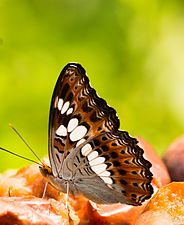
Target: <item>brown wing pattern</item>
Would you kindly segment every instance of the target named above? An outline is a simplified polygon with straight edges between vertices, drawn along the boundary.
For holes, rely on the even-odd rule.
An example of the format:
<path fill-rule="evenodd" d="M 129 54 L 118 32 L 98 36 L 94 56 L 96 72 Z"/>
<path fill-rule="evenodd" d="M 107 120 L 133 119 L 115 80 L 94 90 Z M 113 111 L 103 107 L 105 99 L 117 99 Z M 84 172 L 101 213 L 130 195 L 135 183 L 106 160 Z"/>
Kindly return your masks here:
<path fill-rule="evenodd" d="M 75 177 L 88 176 L 94 173 L 100 177 L 110 189 L 117 189 L 126 199 L 125 203 L 139 205 L 146 199 L 150 198 L 153 192 L 151 184 L 152 176 L 150 171 L 151 163 L 144 159 L 143 155 L 143 151 L 137 144 L 137 140 L 129 136 L 127 132 L 123 131 L 119 131 L 119 120 L 114 109 L 108 106 L 105 100 L 97 96 L 96 92 L 90 85 L 84 69 L 81 65 L 74 63 L 69 63 L 62 71 L 57 81 L 52 98 L 49 122 L 49 153 L 52 170 L 54 176 L 61 177 L 61 174 L 63 162 L 71 152 L 77 149 L 79 154 L 72 162 L 68 161 L 68 163 L 72 168 L 75 163 L 75 174 L 80 173 Z M 102 168 L 106 168 L 104 172 Z"/>
<path fill-rule="evenodd" d="M 65 157 L 74 146 L 75 148 L 76 142 L 72 142 L 68 137 L 68 135 L 64 136 L 60 136 L 56 135 L 56 131 L 62 123 L 66 128 L 69 121 L 73 118 L 77 118 L 80 125 L 84 125 L 88 131 L 84 138 L 87 139 L 90 137 L 95 136 L 102 132 L 106 132 L 116 130 L 119 128 L 119 120 L 116 115 L 116 111 L 112 108 L 107 105 L 106 101 L 98 97 L 95 90 L 90 86 L 88 77 L 86 76 L 85 71 L 79 64 L 68 64 L 62 71 L 57 81 L 54 92 L 52 98 L 50 111 L 49 126 L 49 151 L 50 159 L 59 158 L 59 156 L 52 156 L 54 153 L 53 148 L 60 153 L 65 152 Z M 67 111 L 61 115 L 61 111 L 58 108 L 59 99 L 63 99 L 63 105 L 67 102 L 69 102 L 69 107 L 67 108 L 72 110 L 72 113 L 67 115 Z M 61 157 L 59 161 L 62 161 Z"/>
<path fill-rule="evenodd" d="M 152 175 L 149 169 L 151 165 L 148 161 L 143 158 L 143 150 L 137 145 L 137 141 L 135 138 L 131 138 L 127 132 L 123 131 L 119 131 L 112 133 L 103 133 L 99 136 L 93 139 L 88 143 L 93 147 L 93 151 L 98 151 L 98 157 L 106 158 L 104 162 L 107 166 L 105 171 L 109 172 L 109 176 L 106 176 L 103 172 L 98 174 L 106 183 L 118 192 L 120 192 L 124 195 L 126 200 L 123 199 L 124 203 L 130 204 L 139 205 L 147 199 L 149 199 L 153 192 L 151 184 Z M 119 201 L 121 202 L 121 198 Z"/>

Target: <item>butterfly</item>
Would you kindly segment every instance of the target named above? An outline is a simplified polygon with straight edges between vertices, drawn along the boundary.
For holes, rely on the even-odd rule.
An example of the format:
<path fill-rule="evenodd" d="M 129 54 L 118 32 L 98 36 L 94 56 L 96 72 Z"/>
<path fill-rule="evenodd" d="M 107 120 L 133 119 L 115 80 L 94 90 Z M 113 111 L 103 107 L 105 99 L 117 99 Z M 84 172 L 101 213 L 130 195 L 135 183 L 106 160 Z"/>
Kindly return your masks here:
<path fill-rule="evenodd" d="M 153 192 L 151 183 L 152 179 L 152 174 L 150 170 L 152 164 L 143 157 L 143 149 L 140 148 L 136 139 L 129 136 L 128 132 L 119 130 L 120 123 L 115 110 L 111 107 L 107 105 L 106 101 L 98 96 L 95 90 L 91 87 L 85 70 L 80 64 L 74 63 L 69 63 L 63 69 L 60 74 L 55 86 L 51 102 L 49 121 L 49 156 L 51 167 L 45 165 L 40 167 L 41 172 L 51 185 L 61 192 L 69 193 L 75 196 L 82 195 L 94 202 L 100 204 L 105 204 L 124 203 L 134 205 L 141 205 L 145 200 L 150 198 Z"/>

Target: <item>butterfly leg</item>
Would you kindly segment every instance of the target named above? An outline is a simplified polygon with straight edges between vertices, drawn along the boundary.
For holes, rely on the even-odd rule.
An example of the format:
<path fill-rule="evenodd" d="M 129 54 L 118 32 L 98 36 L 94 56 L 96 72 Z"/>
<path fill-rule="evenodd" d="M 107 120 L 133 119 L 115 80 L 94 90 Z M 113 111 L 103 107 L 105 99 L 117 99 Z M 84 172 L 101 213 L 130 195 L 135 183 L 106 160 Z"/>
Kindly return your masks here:
<path fill-rule="evenodd" d="M 48 182 L 46 182 L 44 188 L 42 196 L 43 199 L 45 197 L 47 188 L 48 186 Z"/>

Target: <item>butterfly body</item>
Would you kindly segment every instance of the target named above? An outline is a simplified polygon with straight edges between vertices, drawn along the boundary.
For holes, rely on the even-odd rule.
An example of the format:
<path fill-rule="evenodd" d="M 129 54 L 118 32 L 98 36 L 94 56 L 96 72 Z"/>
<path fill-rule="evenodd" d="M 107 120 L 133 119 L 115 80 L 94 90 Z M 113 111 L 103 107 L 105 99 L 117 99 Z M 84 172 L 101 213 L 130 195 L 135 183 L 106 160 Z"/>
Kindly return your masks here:
<path fill-rule="evenodd" d="M 151 197 L 153 190 L 151 185 L 152 175 L 150 171 L 151 164 L 143 158 L 143 151 L 137 144 L 137 140 L 129 136 L 128 132 L 119 130 L 119 120 L 114 109 L 108 106 L 105 100 L 97 96 L 96 92 L 90 85 L 84 69 L 80 64 L 69 63 L 62 71 L 57 81 L 52 98 L 50 111 L 49 126 L 49 155 L 51 168 L 47 167 L 41 168 L 41 172 L 56 189 L 66 193 L 68 188 L 69 193 L 76 195 L 81 194 L 94 202 L 102 204 L 125 203 L 139 206 L 142 202 Z"/>

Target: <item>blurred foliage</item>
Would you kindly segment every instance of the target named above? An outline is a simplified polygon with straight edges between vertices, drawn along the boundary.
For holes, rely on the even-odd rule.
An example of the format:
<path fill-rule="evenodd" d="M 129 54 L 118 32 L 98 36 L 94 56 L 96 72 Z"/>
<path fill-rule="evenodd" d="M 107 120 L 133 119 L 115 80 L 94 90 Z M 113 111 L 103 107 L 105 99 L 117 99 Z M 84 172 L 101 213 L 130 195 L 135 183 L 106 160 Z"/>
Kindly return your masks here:
<path fill-rule="evenodd" d="M 28 157 L 34 158 L 21 141 L 8 127 L 9 121 L 14 125 L 33 148 L 37 154 L 41 157 L 47 154 L 47 138 L 48 116 L 52 92 L 59 73 L 66 63 L 76 61 L 82 64 L 86 69 L 92 85 L 102 97 L 106 99 L 108 103 L 116 109 L 121 121 L 121 129 L 127 130 L 134 136 L 142 136 L 154 147 L 159 154 L 163 153 L 172 140 L 183 133 L 184 123 L 184 93 L 183 89 L 184 83 L 184 24 L 183 1 L 166 1 L 156 0 L 152 1 L 142 0 L 138 1 L 118 0 L 94 0 L 90 1 L 84 0 L 0 0 L 0 7 L 0 142 L 1 146 Z M 21 166 L 29 163 L 0 151 L 0 170 Z"/>

